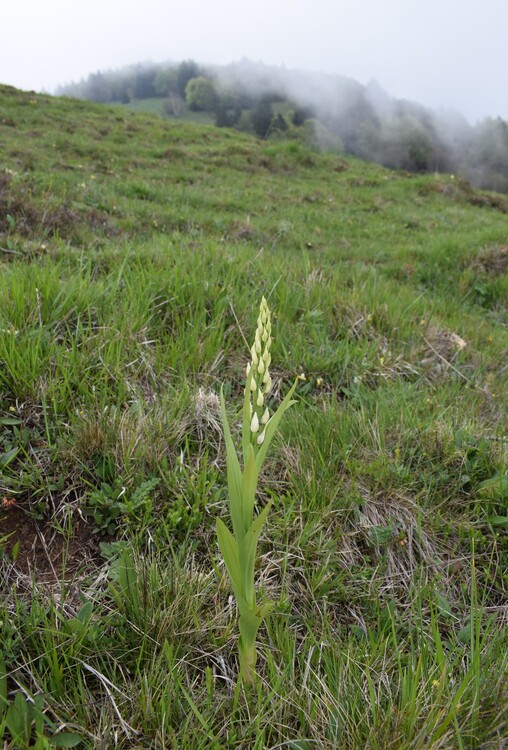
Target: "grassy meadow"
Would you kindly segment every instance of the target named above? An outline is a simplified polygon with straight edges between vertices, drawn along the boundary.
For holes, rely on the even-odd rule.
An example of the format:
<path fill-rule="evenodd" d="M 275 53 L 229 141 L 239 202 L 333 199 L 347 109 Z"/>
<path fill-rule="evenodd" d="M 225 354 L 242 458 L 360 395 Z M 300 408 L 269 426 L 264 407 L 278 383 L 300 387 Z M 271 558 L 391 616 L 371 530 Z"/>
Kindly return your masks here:
<path fill-rule="evenodd" d="M 236 132 L 67 99 L 57 99 L 0 86 L 0 735 L 7 750 L 30 748 L 237 750 L 452 750 L 505 748 L 508 734 L 508 507 L 507 430 L 508 330 L 508 199 L 476 190 L 453 176 L 397 173 L 336 154 L 322 154 L 290 141 L 262 142 Z M 228 522 L 225 453 L 218 395 L 223 388 L 234 437 L 240 440 L 239 413 L 261 296 L 272 309 L 272 405 L 275 409 L 298 376 L 297 403 L 286 413 L 260 478 L 257 508 L 274 501 L 260 542 L 257 581 L 259 595 L 276 602 L 258 637 L 258 684 L 237 689 L 237 620 L 234 600 L 214 532 L 217 516 Z"/>

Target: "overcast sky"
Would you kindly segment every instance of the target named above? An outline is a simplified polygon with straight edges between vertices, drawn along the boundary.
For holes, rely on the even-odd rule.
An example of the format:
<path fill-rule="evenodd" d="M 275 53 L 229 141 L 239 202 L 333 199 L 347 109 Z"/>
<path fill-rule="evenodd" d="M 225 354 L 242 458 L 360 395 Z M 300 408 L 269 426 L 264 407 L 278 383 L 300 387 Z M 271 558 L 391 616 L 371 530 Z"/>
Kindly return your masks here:
<path fill-rule="evenodd" d="M 159 62 L 192 58 L 201 63 L 228 63 L 246 57 L 254 61 L 348 76 L 366 84 L 373 77 L 392 95 L 436 107 L 456 108 L 473 122 L 487 115 L 508 117 L 508 0 L 25 0 L 3 0 L 1 10 L 0 81 L 24 89 L 54 91 L 56 85 L 78 80 L 93 72 L 144 61 Z"/>

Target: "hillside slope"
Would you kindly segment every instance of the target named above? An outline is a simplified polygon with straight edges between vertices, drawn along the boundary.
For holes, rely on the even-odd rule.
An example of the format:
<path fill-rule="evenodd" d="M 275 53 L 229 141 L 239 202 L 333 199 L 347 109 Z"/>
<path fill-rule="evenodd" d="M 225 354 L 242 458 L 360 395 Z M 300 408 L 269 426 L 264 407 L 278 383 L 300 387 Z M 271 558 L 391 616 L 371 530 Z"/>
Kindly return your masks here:
<path fill-rule="evenodd" d="M 235 132 L 170 121 L 77 101 L 44 97 L 0 86 L 0 508 L 1 596 L 0 697 L 29 716 L 22 745 L 12 712 L 0 711 L 0 735 L 12 749 L 65 732 L 84 748 L 177 748 L 501 748 L 506 733 L 507 513 L 508 202 L 449 176 L 415 176 L 316 152 L 290 142 L 265 143 Z M 259 690 L 234 693 L 236 619 L 215 537 L 216 517 L 227 519 L 224 449 L 218 407 L 219 386 L 223 385 L 234 431 L 259 304 L 265 294 L 273 313 L 273 406 L 300 374 L 297 403 L 288 413 L 261 480 L 260 508 L 270 496 L 275 501 L 260 548 L 259 587 L 277 605 L 259 639 Z"/>

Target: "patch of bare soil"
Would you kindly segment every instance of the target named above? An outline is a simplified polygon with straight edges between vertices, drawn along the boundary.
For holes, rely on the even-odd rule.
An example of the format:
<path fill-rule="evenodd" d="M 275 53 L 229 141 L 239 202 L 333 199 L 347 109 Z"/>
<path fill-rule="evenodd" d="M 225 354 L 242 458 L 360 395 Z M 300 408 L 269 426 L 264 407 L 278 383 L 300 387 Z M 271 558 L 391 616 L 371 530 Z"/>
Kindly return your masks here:
<path fill-rule="evenodd" d="M 474 260 L 471 265 L 473 269 L 487 274 L 493 276 L 499 276 L 508 273 L 508 247 L 496 245 L 482 249 L 478 256 Z"/>
<path fill-rule="evenodd" d="M 74 239 L 81 228 L 85 226 L 95 231 L 102 231 L 108 236 L 118 234 L 118 229 L 113 226 L 106 212 L 91 208 L 84 210 L 78 210 L 64 204 L 55 207 L 39 206 L 33 200 L 32 196 L 33 192 L 30 186 L 13 186 L 11 176 L 7 172 L 0 173 L 0 236 L 10 232 L 12 223 L 17 233 L 24 237 L 29 237 L 34 235 L 47 237 L 57 235 L 70 240 Z"/>
<path fill-rule="evenodd" d="M 3 545 L 4 552 L 10 560 L 14 560 L 14 567 L 21 573 L 29 575 L 35 574 L 38 580 L 46 580 L 51 579 L 59 581 L 73 577 L 79 570 L 99 560 L 98 536 L 93 533 L 92 525 L 81 519 L 75 521 L 71 535 L 61 535 L 46 521 L 38 521 L 28 516 L 23 509 L 14 504 L 7 507 L 5 501 L 0 508 L 0 540 L 4 540 Z"/>
<path fill-rule="evenodd" d="M 508 201 L 505 196 L 499 194 L 495 194 L 475 189 L 466 179 L 458 178 L 452 182 L 446 181 L 438 178 L 429 189 L 434 190 L 449 198 L 458 202 L 464 202 L 474 206 L 491 208 L 499 211 L 502 213 L 508 213 Z"/>
<path fill-rule="evenodd" d="M 467 346 L 467 342 L 454 332 L 430 326 L 426 333 L 424 349 L 421 354 L 420 364 L 424 369 L 426 376 L 432 380 L 440 377 L 452 370 L 460 375 L 458 368 L 458 360 L 460 355 Z M 468 352 L 469 358 L 473 356 L 471 352 Z M 473 359 L 470 366 L 474 366 Z"/>

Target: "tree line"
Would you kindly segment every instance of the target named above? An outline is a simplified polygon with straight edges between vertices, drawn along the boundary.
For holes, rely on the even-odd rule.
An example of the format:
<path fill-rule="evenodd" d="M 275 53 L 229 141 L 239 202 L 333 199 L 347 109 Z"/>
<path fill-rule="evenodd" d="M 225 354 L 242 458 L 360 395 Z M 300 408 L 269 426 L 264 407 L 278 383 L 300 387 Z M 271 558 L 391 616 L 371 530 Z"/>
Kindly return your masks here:
<path fill-rule="evenodd" d="M 365 86 L 353 80 L 337 76 L 312 77 L 245 61 L 227 66 L 203 66 L 191 59 L 174 64 L 140 64 L 118 70 L 92 73 L 84 80 L 59 87 L 56 93 L 106 103 L 118 102 L 127 103 L 143 99 L 162 98 L 167 116 L 180 117 L 188 110 L 211 113 L 217 127 L 230 127 L 249 132 L 260 138 L 294 138 L 324 149 L 345 152 L 390 168 L 420 173 L 433 172 L 456 173 L 478 187 L 508 193 L 508 123 L 500 118 L 487 118 L 472 126 L 460 113 L 435 111 L 414 102 L 393 99 L 374 81 Z"/>

